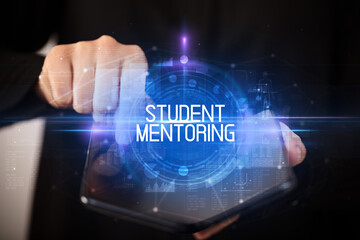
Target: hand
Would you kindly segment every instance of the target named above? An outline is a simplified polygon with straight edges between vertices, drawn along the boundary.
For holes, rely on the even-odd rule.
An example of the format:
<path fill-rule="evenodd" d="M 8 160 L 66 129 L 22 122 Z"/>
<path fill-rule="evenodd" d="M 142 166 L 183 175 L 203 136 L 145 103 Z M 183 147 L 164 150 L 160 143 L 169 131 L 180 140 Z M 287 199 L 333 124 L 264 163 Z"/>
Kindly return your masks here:
<path fill-rule="evenodd" d="M 122 99 L 131 98 L 133 93 L 139 94 L 145 92 L 145 75 L 147 71 L 147 61 L 143 52 L 139 46 L 135 45 L 126 45 L 119 43 L 110 36 L 103 36 L 93 41 L 84 41 L 72 44 L 60 45 L 54 47 L 46 57 L 37 87 L 38 93 L 52 106 L 58 108 L 72 108 L 79 113 L 93 113 L 95 120 L 104 113 L 113 112 L 117 110 Z"/>
<path fill-rule="evenodd" d="M 103 36 L 98 39 L 93 41 L 85 41 L 72 44 L 55 46 L 46 57 L 41 74 L 36 88 L 39 95 L 45 99 L 49 104 L 56 108 L 72 108 L 79 113 L 93 113 L 94 120 L 101 120 L 102 114 L 116 111 L 120 116 L 128 111 L 128 107 L 131 100 L 140 95 L 145 96 L 145 82 L 147 69 L 148 67 L 146 57 L 140 47 L 136 45 L 126 45 L 119 43 L 110 36 Z M 294 166 L 300 163 L 304 160 L 306 153 L 306 149 L 299 136 L 292 132 L 286 125 L 281 123 L 281 127 L 290 164 Z M 238 219 L 238 215 L 219 224 L 202 231 L 194 234 L 195 239 L 205 239 L 217 233 Z M 118 142 L 122 141 L 117 135 L 116 137 Z M 121 126 L 116 126 L 116 129 L 121 129 Z"/>
<path fill-rule="evenodd" d="M 282 123 L 280 125 L 286 149 L 286 153 L 290 162 L 291 166 L 295 166 L 301 163 L 305 159 L 306 153 L 306 149 L 299 136 L 290 130 L 289 127 Z M 234 222 L 240 217 L 237 215 L 224 221 L 221 223 L 216 225 L 209 228 L 193 234 L 196 239 L 206 239 L 219 232 Z"/>
<path fill-rule="evenodd" d="M 305 159 L 306 153 L 306 149 L 299 136 L 290 130 L 289 127 L 282 123 L 280 123 L 282 133 L 286 149 L 286 153 L 290 162 L 291 166 L 295 166 L 301 163 Z M 104 176 L 113 176 L 117 174 L 120 168 L 121 163 L 117 162 L 117 158 L 112 157 L 100 156 L 92 167 L 93 171 L 98 174 Z M 206 239 L 219 232 L 234 222 L 240 217 L 237 215 L 209 228 L 199 232 L 192 234 L 197 239 Z M 105 154 L 112 154 L 117 151 L 113 150 L 108 150 Z M 109 149 L 113 149 L 116 145 L 112 145 Z M 93 182 L 96 183 L 96 181 Z"/>

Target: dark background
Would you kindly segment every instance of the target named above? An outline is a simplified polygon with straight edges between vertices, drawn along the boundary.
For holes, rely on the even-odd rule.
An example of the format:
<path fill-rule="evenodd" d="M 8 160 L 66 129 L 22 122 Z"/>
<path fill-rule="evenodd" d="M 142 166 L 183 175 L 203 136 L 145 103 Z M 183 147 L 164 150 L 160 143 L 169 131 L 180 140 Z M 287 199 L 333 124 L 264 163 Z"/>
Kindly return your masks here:
<path fill-rule="evenodd" d="M 190 46 L 189 59 L 199 59 L 231 71 L 245 73 L 244 81 L 257 81 L 267 75 L 272 80 L 275 93 L 274 110 L 280 114 L 290 116 L 310 116 L 359 117 L 360 109 L 360 56 L 360 18 L 359 7 L 356 1 L 263 1 L 116 1 L 112 0 L 94 1 L 83 1 L 76 0 L 60 2 L 36 1 L 7 2 L 2 9 L 1 22 L 2 33 L 0 66 L 1 96 L 0 112 L 2 119 L 21 119 L 41 115 L 49 116 L 47 124 L 33 210 L 30 238 L 35 239 L 61 239 L 78 237 L 92 239 L 141 238 L 167 239 L 172 238 L 191 239 L 191 235 L 174 235 L 99 214 L 85 209 L 79 202 L 80 183 L 85 160 L 89 134 L 55 131 L 61 129 L 89 128 L 92 123 L 81 119 L 65 125 L 62 120 L 69 116 L 77 116 L 75 112 L 54 110 L 35 97 L 32 88 L 41 70 L 42 58 L 32 54 L 45 43 L 51 33 L 57 33 L 60 44 L 95 39 L 104 34 L 111 35 L 120 42 L 140 45 L 146 53 L 150 64 L 173 57 L 178 59 L 179 37 L 184 33 L 188 33 Z M 313 131 L 299 133 L 308 150 L 306 160 L 294 169 L 299 179 L 299 186 L 287 197 L 263 207 L 239 220 L 214 238 L 219 239 L 231 238 L 250 239 L 262 237 L 302 238 L 310 237 L 358 236 L 359 196 L 358 192 L 360 183 L 358 175 L 360 155 L 359 141 L 360 125 L 358 118 L 332 119 L 308 119 L 285 121 L 294 129 L 305 129 Z M 235 68 L 229 67 L 234 62 Z"/>

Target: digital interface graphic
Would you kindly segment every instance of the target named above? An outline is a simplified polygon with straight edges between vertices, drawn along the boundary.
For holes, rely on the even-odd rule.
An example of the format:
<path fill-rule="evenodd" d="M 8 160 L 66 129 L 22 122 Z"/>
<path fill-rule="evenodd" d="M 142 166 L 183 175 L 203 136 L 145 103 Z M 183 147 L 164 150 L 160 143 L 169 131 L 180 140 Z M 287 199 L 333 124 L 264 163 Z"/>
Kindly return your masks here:
<path fill-rule="evenodd" d="M 254 86 L 254 90 L 244 91 L 229 74 L 208 64 L 192 61 L 182 56 L 178 61 L 154 66 L 147 72 L 145 93 L 136 95 L 126 106 L 127 112 L 126 116 L 118 117 L 115 113 L 113 121 L 119 121 L 122 127 L 120 133 L 109 123 L 94 123 L 89 150 L 87 171 L 84 179 L 85 187 L 82 199 L 84 203 L 90 202 L 95 205 L 99 202 L 116 206 L 117 210 L 125 209 L 130 210 L 137 214 L 154 216 L 167 221 L 188 224 L 206 220 L 235 207 L 246 206 L 259 198 L 267 196 L 274 192 L 285 191 L 293 186 L 293 174 L 285 155 L 281 131 L 278 123 L 270 110 L 270 87 L 267 83 Z M 105 173 L 101 171 L 102 166 L 111 166 L 112 170 Z M 247 96 L 252 96 L 257 103 L 253 105 Z M 120 139 L 117 134 L 123 135 Z"/>
<path fill-rule="evenodd" d="M 360 235 L 354 220 L 359 216 L 360 122 L 360 28 L 359 1 L 343 2 L 307 1 L 288 2 L 222 1 L 75 1 L 56 1 L 56 3 L 23 1 L 3 5 L 3 37 L 0 41 L 0 145 L 0 239 L 87 239 L 259 239 L 282 236 L 333 238 L 336 234 L 345 238 Z"/>
<path fill-rule="evenodd" d="M 197 63 L 190 64 L 186 66 L 182 64 L 169 68 L 157 67 L 154 71 L 150 71 L 147 81 L 147 93 L 154 105 L 149 101 L 142 104 L 135 103 L 136 107 L 132 108 L 133 112 L 129 116 L 129 123 L 137 119 L 136 139 L 131 143 L 131 148 L 138 161 L 144 166 L 145 174 L 166 182 L 193 187 L 205 185 L 212 185 L 228 175 L 233 169 L 235 165 L 233 157 L 238 150 L 238 145 L 241 141 L 241 132 L 237 130 L 241 112 L 237 99 L 243 97 L 240 90 L 232 91 L 226 86 L 235 86 L 221 74 Z M 240 96 L 235 96 L 232 92 L 236 92 Z M 145 110 L 140 114 L 139 108 Z M 150 123 L 146 120 L 154 120 Z"/>

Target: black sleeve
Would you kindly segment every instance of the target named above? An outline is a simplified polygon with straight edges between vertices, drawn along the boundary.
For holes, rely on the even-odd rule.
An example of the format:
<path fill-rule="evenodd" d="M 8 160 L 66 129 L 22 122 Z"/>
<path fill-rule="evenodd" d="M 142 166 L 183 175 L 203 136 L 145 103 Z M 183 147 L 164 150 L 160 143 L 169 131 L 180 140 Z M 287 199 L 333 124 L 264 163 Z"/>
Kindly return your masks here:
<path fill-rule="evenodd" d="M 35 54 L 29 53 L 18 53 L 6 51 L 2 51 L 0 58 L 0 95 L 2 99 L 0 102 L 0 113 L 10 109 L 16 106 L 33 88 L 36 82 L 41 71 L 44 58 Z"/>
<path fill-rule="evenodd" d="M 0 40 L 0 117 L 9 116 L 15 116 L 30 117 L 36 114 L 47 105 L 35 96 L 34 85 L 36 84 L 43 65 L 44 58 L 34 53 L 39 49 L 47 42 L 51 33 L 56 32 L 59 14 L 58 12 L 59 6 L 50 6 L 50 1 L 38 0 L 34 1 L 20 0 L 18 1 L 6 1 L 2 7 L 0 17 L 0 25 L 2 33 Z"/>
<path fill-rule="evenodd" d="M 0 57 L 0 94 L 1 98 L 0 103 L 0 127 L 11 124 L 15 122 L 32 118 L 48 114 L 52 114 L 53 110 L 52 107 L 43 100 L 39 98 L 35 92 L 35 88 L 34 87 L 38 80 L 38 77 L 41 71 L 44 58 L 35 54 L 29 53 L 21 53 L 2 51 Z"/>

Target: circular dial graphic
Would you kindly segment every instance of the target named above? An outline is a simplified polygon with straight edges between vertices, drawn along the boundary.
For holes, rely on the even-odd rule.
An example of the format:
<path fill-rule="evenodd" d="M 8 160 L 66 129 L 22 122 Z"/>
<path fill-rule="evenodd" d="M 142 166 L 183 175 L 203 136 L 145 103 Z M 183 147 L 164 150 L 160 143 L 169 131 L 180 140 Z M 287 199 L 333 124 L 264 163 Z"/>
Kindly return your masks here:
<path fill-rule="evenodd" d="M 177 65 L 169 67 L 158 67 L 151 70 L 148 75 L 146 88 L 147 100 L 139 99 L 135 102 L 127 120 L 132 124 L 136 124 L 143 138 L 136 137 L 127 148 L 142 167 L 146 177 L 152 179 L 156 178 L 167 183 L 192 187 L 196 187 L 212 185 L 224 179 L 236 166 L 236 154 L 241 137 L 237 128 L 241 117 L 237 99 L 241 98 L 242 92 L 231 78 L 221 70 L 198 63 L 190 62 L 186 65 Z M 156 133 L 166 130 L 162 137 L 156 138 L 151 141 L 148 135 L 146 141 L 144 132 L 151 129 Z"/>

